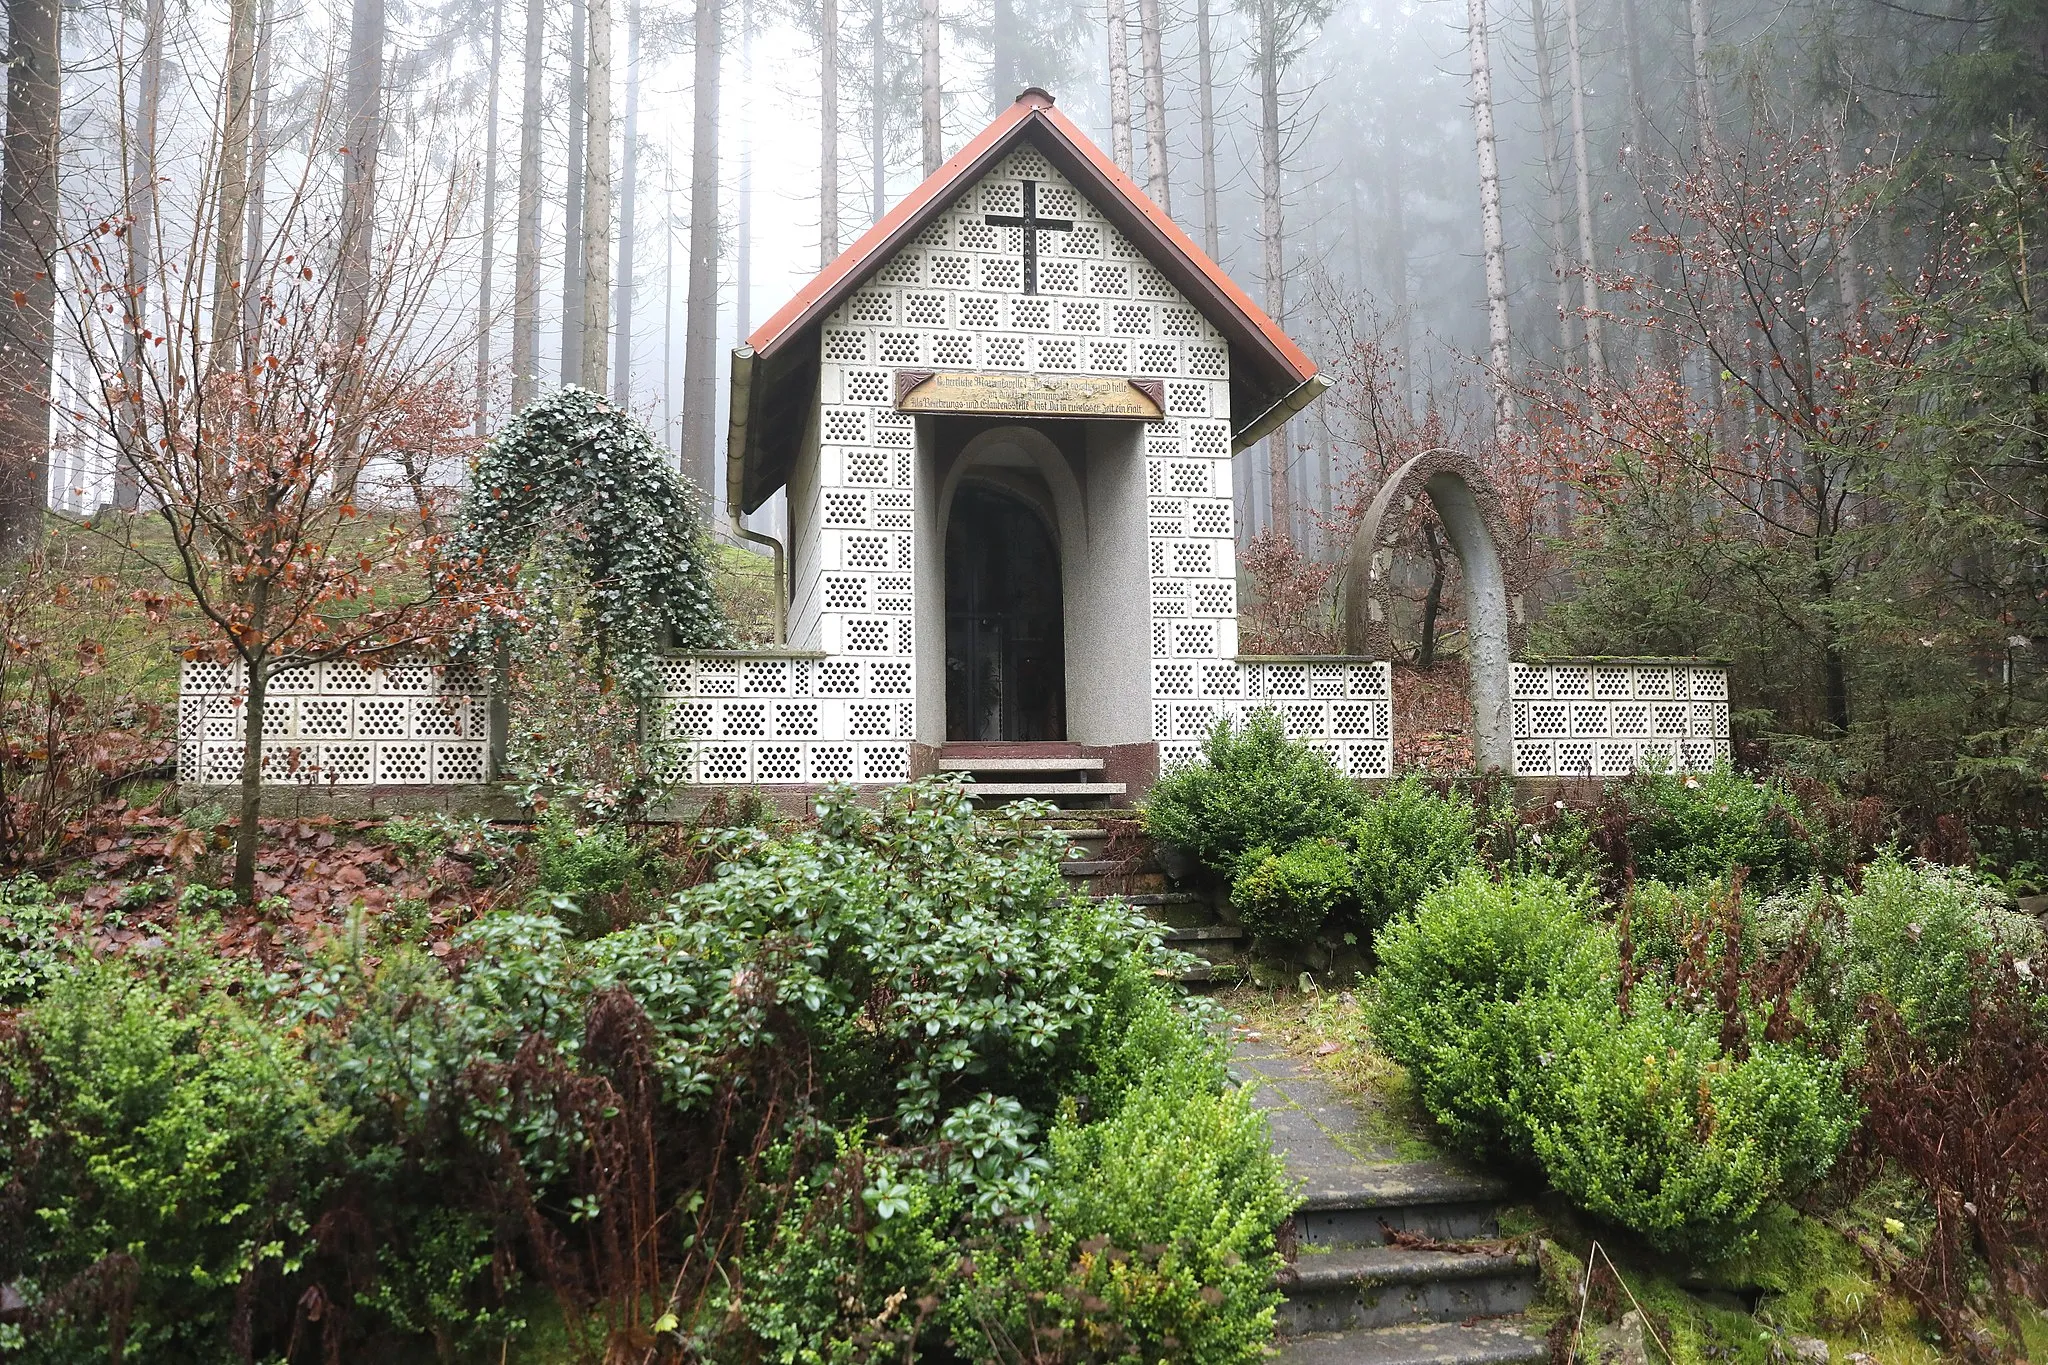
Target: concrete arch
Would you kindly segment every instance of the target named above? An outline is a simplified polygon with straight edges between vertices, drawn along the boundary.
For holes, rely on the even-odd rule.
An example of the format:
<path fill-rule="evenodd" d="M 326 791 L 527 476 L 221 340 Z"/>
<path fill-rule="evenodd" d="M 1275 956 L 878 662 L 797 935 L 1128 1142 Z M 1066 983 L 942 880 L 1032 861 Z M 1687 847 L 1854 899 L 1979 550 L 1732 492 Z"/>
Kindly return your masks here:
<path fill-rule="evenodd" d="M 1481 771 L 1512 771 L 1511 659 L 1522 643 L 1526 578 L 1498 492 L 1470 460 L 1455 450 L 1433 449 L 1411 458 L 1386 481 L 1359 525 L 1348 552 L 1344 588 L 1347 653 L 1392 658 L 1390 585 L 1396 542 L 1419 497 L 1430 498 L 1461 566 L 1470 639 L 1468 657 L 1474 762 Z"/>
<path fill-rule="evenodd" d="M 979 433 L 967 441 L 945 474 L 938 502 L 938 525 L 941 545 L 955 495 L 963 478 L 976 477 L 990 480 L 1037 506 L 1041 501 L 1027 489 L 1007 486 L 990 475 L 1022 457 L 1021 464 L 1038 474 L 1052 495 L 1053 506 L 1048 510 L 1062 556 L 1083 551 L 1088 543 L 1086 512 L 1082 489 L 1065 457 L 1048 437 L 1029 426 L 996 427 Z"/>

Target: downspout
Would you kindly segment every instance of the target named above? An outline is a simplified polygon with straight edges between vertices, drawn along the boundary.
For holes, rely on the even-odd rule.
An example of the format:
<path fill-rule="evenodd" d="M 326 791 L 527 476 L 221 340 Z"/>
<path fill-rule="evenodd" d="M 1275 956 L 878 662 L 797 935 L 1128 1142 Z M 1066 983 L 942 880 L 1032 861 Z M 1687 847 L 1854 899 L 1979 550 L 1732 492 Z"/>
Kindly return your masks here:
<path fill-rule="evenodd" d="M 744 482 L 745 454 L 756 351 L 748 346 L 739 346 L 732 353 L 729 410 L 727 473 L 727 505 L 732 533 L 737 539 L 767 547 L 772 555 L 774 583 L 773 643 L 778 646 L 787 644 L 787 610 L 789 603 L 785 548 L 780 539 L 748 529 L 741 522 L 740 506 Z"/>

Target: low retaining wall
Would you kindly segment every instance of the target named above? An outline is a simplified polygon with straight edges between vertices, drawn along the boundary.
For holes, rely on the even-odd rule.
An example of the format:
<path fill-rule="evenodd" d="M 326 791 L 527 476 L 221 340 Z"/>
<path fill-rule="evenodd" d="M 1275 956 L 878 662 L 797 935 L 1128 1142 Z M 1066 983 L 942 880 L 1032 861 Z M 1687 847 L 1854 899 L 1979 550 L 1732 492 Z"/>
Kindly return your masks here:
<path fill-rule="evenodd" d="M 1513 664 L 1513 767 L 1517 777 L 1620 778 L 1636 771 L 1701 771 L 1729 757 L 1729 697 L 1726 665 L 1687 659 L 1598 660 L 1548 659 Z"/>
<path fill-rule="evenodd" d="M 888 784 L 909 779 L 916 718 L 910 662 L 787 651 L 733 651 L 671 656 L 660 661 L 660 688 L 650 714 L 650 730 L 678 742 L 674 780 L 687 785 L 815 787 L 827 783 Z M 265 704 L 263 769 L 268 783 L 297 786 L 387 787 L 481 785 L 489 775 L 488 705 L 480 669 L 411 659 L 379 667 L 339 661 L 288 669 L 274 677 Z M 1608 778 L 1646 769 L 1704 770 L 1729 755 L 1729 704 L 1726 666 L 1698 660 L 1551 660 L 1513 665 L 1514 772 L 1521 777 Z M 1393 773 L 1392 668 L 1385 660 L 1248 657 L 1230 661 L 1155 662 L 1153 725 L 1162 772 L 1194 760 L 1218 716 L 1240 721 L 1256 709 L 1278 712 L 1290 736 L 1323 753 L 1355 780 L 1384 779 Z M 223 786 L 239 781 L 246 685 L 240 665 L 187 661 L 181 674 L 178 772 L 182 783 Z"/>

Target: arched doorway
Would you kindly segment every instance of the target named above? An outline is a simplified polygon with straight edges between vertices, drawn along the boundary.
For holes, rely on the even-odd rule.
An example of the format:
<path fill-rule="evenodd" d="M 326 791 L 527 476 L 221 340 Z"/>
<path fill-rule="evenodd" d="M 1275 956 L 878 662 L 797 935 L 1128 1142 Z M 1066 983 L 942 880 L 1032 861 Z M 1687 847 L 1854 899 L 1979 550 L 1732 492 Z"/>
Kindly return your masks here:
<path fill-rule="evenodd" d="M 986 482 L 964 481 L 954 496 L 945 534 L 946 705 L 948 741 L 1059 740 L 1066 738 L 1064 632 L 1059 549 L 1040 512 L 1023 499 Z"/>

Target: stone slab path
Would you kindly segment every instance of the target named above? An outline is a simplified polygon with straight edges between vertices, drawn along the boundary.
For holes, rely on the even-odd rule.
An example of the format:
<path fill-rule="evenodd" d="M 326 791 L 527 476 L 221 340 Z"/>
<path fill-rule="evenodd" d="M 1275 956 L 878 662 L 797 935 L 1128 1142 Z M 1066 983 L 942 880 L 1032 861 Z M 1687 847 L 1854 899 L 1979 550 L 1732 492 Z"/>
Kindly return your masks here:
<path fill-rule="evenodd" d="M 1537 1274 L 1531 1257 L 1498 1247 L 1465 1248 L 1456 1243 L 1497 1236 L 1497 1211 L 1510 1192 L 1504 1182 L 1453 1161 L 1404 1155 L 1399 1140 L 1334 1085 L 1312 1074 L 1305 1063 L 1268 1042 L 1241 1036 L 1233 1042 L 1231 1072 L 1267 1114 L 1275 1146 L 1304 1197 L 1286 1240 L 1292 1259 L 1280 1277 L 1279 1360 L 1285 1365 L 1505 1365 L 1545 1360 L 1546 1344 L 1519 1321 L 1535 1294 Z"/>

